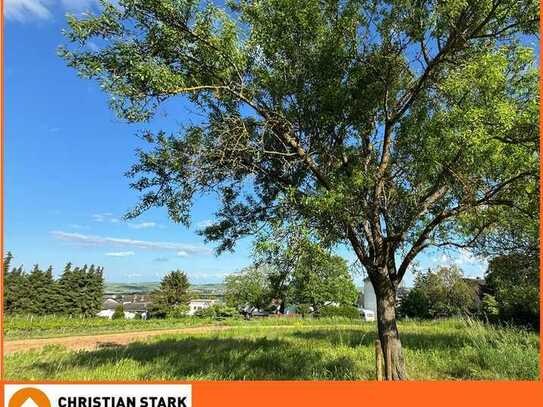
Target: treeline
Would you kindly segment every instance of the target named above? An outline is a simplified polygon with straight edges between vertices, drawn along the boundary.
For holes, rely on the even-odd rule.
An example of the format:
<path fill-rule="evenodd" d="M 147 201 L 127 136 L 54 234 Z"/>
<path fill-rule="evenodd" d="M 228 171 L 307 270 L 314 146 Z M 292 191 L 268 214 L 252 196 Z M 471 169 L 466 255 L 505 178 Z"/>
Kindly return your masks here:
<path fill-rule="evenodd" d="M 51 266 L 44 271 L 36 264 L 30 272 L 23 271 L 22 266 L 12 267 L 13 256 L 9 251 L 4 258 L 3 268 L 4 278 L 4 312 L 8 314 L 33 314 L 37 315 L 56 314 L 93 316 L 100 311 L 103 299 L 104 284 L 103 273 L 103 268 L 95 265 L 79 267 L 74 267 L 70 262 L 66 265 L 60 277 L 56 279 L 53 276 L 53 271 Z"/>
<path fill-rule="evenodd" d="M 441 267 L 436 270 L 417 274 L 413 288 L 400 298 L 399 314 L 404 317 L 431 319 L 467 315 L 480 318 L 489 322 L 503 324 L 511 324 L 527 328 L 538 330 L 540 317 L 539 302 L 539 284 L 540 278 L 537 258 L 520 254 L 510 254 L 494 257 L 490 262 L 484 280 L 465 279 L 460 269 L 456 267 Z"/>

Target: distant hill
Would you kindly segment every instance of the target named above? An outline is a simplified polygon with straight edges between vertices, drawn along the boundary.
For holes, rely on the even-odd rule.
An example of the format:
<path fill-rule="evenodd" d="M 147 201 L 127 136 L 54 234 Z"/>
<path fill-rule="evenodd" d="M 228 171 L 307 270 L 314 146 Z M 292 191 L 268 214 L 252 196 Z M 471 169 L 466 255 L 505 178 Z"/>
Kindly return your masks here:
<path fill-rule="evenodd" d="M 140 293 L 146 293 L 158 288 L 160 282 L 153 282 L 131 283 L 120 283 L 104 282 L 104 292 L 108 294 L 117 294 Z"/>
<path fill-rule="evenodd" d="M 156 282 L 128 283 L 118 283 L 106 282 L 104 285 L 104 292 L 107 294 L 123 294 L 144 293 L 148 293 L 159 287 L 160 283 Z M 224 283 L 217 283 L 215 284 L 191 284 L 191 290 L 195 296 L 222 296 L 224 291 Z"/>

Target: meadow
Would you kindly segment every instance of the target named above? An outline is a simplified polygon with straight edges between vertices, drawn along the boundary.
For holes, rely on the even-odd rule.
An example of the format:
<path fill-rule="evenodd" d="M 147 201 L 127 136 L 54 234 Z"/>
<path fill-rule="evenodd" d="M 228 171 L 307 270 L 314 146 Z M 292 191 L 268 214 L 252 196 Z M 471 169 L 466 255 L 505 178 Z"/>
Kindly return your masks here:
<path fill-rule="evenodd" d="M 375 375 L 374 346 L 376 331 L 374 323 L 332 319 L 328 320 L 294 319 L 282 318 L 250 321 L 234 320 L 215 322 L 199 320 L 201 325 L 209 324 L 209 330 L 187 334 L 167 334 L 124 346 L 106 346 L 90 351 L 73 351 L 57 346 L 48 346 L 40 350 L 26 351 L 5 355 L 5 378 L 9 380 L 172 380 L 176 379 L 199 380 L 373 380 Z M 438 321 L 402 321 L 400 327 L 408 372 L 410 379 L 445 380 L 489 380 L 498 379 L 535 380 L 539 378 L 539 339 L 537 334 L 511 328 L 499 328 L 468 320 L 451 319 Z M 141 330 L 151 327 L 166 328 L 168 324 L 196 324 L 195 320 L 163 320 L 159 322 L 145 321 L 119 321 L 117 328 L 133 327 L 132 322 L 139 323 Z M 229 325 L 230 329 L 215 331 L 212 324 Z M 12 328 L 12 338 L 18 336 Z"/>

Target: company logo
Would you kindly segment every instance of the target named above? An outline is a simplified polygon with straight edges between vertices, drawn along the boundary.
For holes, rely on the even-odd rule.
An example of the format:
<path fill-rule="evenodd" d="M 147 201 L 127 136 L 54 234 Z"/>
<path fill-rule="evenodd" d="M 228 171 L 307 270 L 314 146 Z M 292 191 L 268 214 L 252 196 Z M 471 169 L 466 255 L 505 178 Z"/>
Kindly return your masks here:
<path fill-rule="evenodd" d="M 14 393 L 9 400 L 8 407 L 51 407 L 51 403 L 49 399 L 46 394 L 42 391 L 35 388 L 27 387 L 19 390 Z"/>
<path fill-rule="evenodd" d="M 4 407 L 192 407 L 192 387 L 188 384 L 51 384 L 43 384 L 35 383 L 31 387 L 19 384 L 6 384 L 4 388 Z"/>

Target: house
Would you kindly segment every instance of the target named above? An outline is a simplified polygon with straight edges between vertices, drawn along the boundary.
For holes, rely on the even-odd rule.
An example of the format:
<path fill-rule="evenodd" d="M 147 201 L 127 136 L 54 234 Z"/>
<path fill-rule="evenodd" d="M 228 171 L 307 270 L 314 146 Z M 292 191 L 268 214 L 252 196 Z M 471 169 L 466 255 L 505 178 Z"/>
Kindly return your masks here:
<path fill-rule="evenodd" d="M 114 310 L 112 309 L 104 309 L 102 310 L 96 314 L 97 317 L 101 317 L 105 318 L 112 319 L 113 313 L 114 315 Z"/>
<path fill-rule="evenodd" d="M 218 300 L 212 299 L 194 299 L 189 301 L 189 311 L 186 313 L 189 315 L 193 315 L 198 311 L 209 307 L 218 303 Z"/>
<path fill-rule="evenodd" d="M 102 304 L 102 310 L 115 310 L 120 304 L 121 303 L 112 298 L 108 298 L 104 300 Z"/>
<path fill-rule="evenodd" d="M 136 313 L 142 315 L 142 319 L 147 319 L 148 314 L 147 311 L 148 302 L 124 302 L 118 301 L 112 298 L 106 298 L 102 304 L 102 310 L 96 314 L 96 316 L 111 319 L 115 311 L 118 307 L 122 305 L 125 319 L 133 319 L 136 317 Z M 133 297 L 133 301 L 137 300 Z"/>

